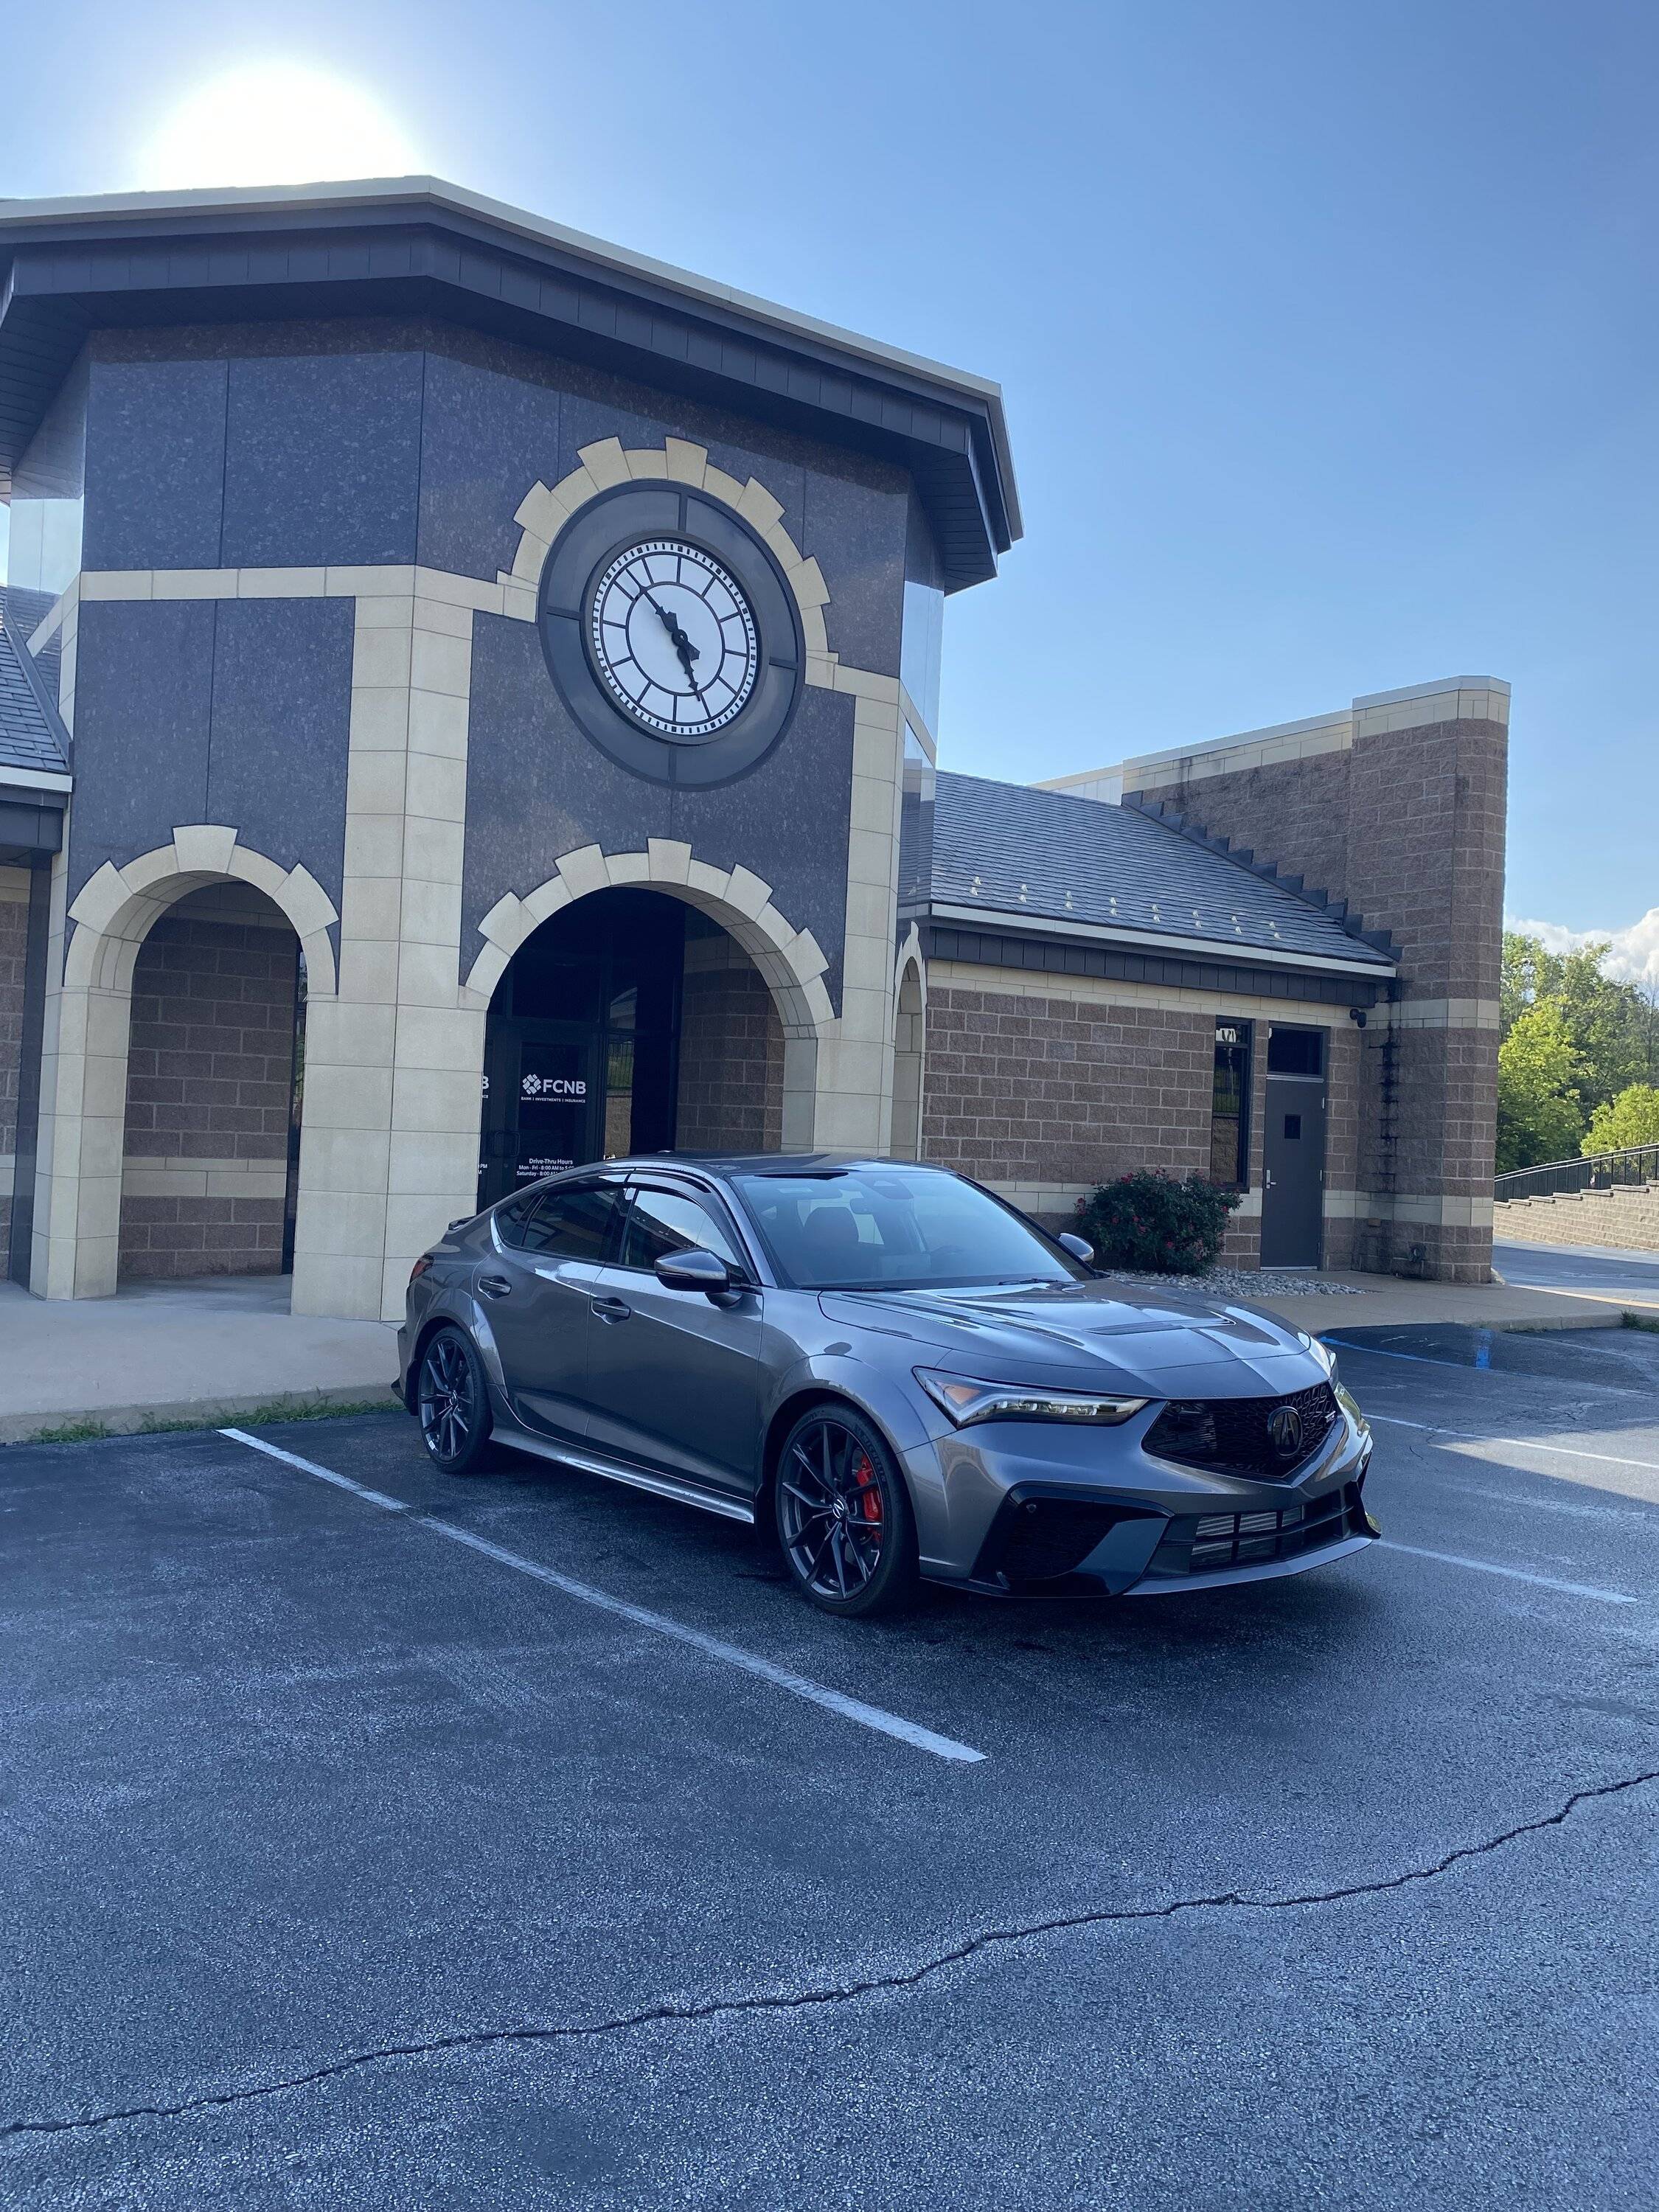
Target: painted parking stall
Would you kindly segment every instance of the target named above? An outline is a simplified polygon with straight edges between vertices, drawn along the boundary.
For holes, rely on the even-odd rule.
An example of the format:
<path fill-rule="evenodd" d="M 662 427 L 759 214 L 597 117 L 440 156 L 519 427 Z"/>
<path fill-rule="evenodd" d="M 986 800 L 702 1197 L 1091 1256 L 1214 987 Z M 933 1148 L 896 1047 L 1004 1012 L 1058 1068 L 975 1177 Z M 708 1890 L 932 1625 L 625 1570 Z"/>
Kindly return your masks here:
<path fill-rule="evenodd" d="M 1424 2201 L 1457 2203 L 1458 2176 L 1528 2165 L 1533 2194 L 1611 2211 L 1649 2161 L 1653 2037 L 1622 1999 L 1653 1947 L 1656 1610 L 1444 1564 L 1427 1550 L 1628 1595 L 1659 1586 L 1659 1508 L 1600 1483 L 1597 1461 L 1477 1460 L 1446 1443 L 1546 1434 L 1615 1462 L 1653 1458 L 1644 1347 L 1613 1344 L 1487 1370 L 1345 1359 L 1345 1381 L 1381 1419 L 1370 1490 L 1391 1541 L 1322 1574 L 1165 1604 L 987 1604 L 929 1592 L 904 1620 L 854 1629 L 804 1609 L 746 1530 L 536 1461 L 445 1481 L 400 1415 L 0 1454 L 0 1708 L 20 1807 L 3 1884 L 20 1969 L 0 2095 L 0 2200 L 58 2207 L 259 2202 L 273 2181 L 329 2212 L 364 2197 L 492 2209 L 504 2202 L 775 2203 L 830 2166 L 854 2202 L 1047 2204 L 1062 2172 L 1117 2172 L 1138 2204 L 1280 2201 L 1285 2172 L 1341 2172 L 1345 2203 L 1394 2212 L 1402 2166 L 1425 2158 Z M 1374 2160 L 1313 2097 L 1279 2108 L 1269 2142 L 1237 2123 L 1254 2082 L 1311 2071 L 1363 2106 Z M 817 1701 L 771 1669 L 987 1756 L 944 1757 Z"/>

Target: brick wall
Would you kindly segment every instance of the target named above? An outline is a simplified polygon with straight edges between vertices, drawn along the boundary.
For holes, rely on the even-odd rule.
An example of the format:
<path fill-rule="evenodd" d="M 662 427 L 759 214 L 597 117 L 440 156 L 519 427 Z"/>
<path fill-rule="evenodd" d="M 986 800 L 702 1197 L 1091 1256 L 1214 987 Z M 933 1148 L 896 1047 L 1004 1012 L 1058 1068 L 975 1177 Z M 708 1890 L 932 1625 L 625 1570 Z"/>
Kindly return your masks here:
<path fill-rule="evenodd" d="M 1408 722 L 1409 705 L 1355 703 L 1352 742 L 1307 757 L 1205 775 L 1201 757 L 1139 795 L 1176 806 L 1191 821 L 1347 902 L 1370 928 L 1389 929 L 1401 950 L 1401 1005 L 1392 1023 L 1380 1011 L 1368 1027 L 1362 1078 L 1359 1187 L 1377 1195 L 1380 1207 L 1352 1231 L 1355 1264 L 1387 1270 L 1413 1267 L 1413 1248 L 1421 1248 L 1423 1271 L 1447 1280 L 1484 1281 L 1490 1272 L 1489 1211 L 1495 1133 L 1498 984 L 1501 952 L 1507 745 L 1506 723 L 1439 706 L 1456 695 L 1427 693 L 1420 712 L 1447 717 Z"/>
<path fill-rule="evenodd" d="M 682 997 L 676 1146 L 684 1151 L 737 1152 L 777 1150 L 781 1144 L 784 1040 L 774 1000 L 764 980 L 737 944 L 725 934 L 688 937 Z"/>
<path fill-rule="evenodd" d="M 1208 1170 L 1215 1016 L 952 987 L 931 987 L 927 1006 L 927 1048 L 923 1158 L 995 1184 L 1094 1184 L 1136 1167 L 1161 1168 L 1177 1175 Z"/>
<path fill-rule="evenodd" d="M 3 1277 L 9 1249 L 12 1213 L 13 1174 L 24 997 L 24 978 L 29 874 L 22 868 L 0 867 L 0 1278 Z"/>
<path fill-rule="evenodd" d="M 1254 1030 L 1247 1207 L 1231 1218 L 1221 1255 L 1228 1263 L 1252 1267 L 1259 1262 L 1269 1026 L 1274 1019 L 1323 1030 L 1328 1080 L 1326 1266 L 1352 1265 L 1352 1201 L 1360 1152 L 1362 1036 L 1353 1024 L 1328 1008 L 1193 994 L 1158 992 L 1156 1003 L 1134 1004 L 1130 985 L 1073 986 L 1066 994 L 1033 993 L 996 972 L 952 963 L 937 964 L 929 983 L 923 1156 L 1012 1192 L 1049 1227 L 1067 1226 L 1076 1194 L 1121 1173 L 1147 1167 L 1180 1176 L 1209 1170 L 1215 1021 L 1249 1022 Z"/>
<path fill-rule="evenodd" d="M 133 984 L 119 1265 L 124 1278 L 276 1272 L 280 1267 L 297 969 L 297 939 L 278 908 L 250 887 L 207 889 L 187 896 L 156 923 L 137 953 Z"/>

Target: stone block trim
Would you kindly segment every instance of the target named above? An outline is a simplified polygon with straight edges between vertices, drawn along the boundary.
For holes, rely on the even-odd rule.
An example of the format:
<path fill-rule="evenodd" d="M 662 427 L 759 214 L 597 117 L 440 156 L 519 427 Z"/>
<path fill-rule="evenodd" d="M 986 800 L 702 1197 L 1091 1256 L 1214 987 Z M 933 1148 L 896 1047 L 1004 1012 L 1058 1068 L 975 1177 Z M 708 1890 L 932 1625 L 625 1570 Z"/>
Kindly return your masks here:
<path fill-rule="evenodd" d="M 88 882 L 67 911 L 64 856 L 54 864 L 47 957 L 49 980 L 41 1071 L 41 1105 L 30 1282 L 37 1295 L 55 1297 L 110 1295 L 118 1275 L 132 984 L 140 951 L 150 933 L 181 896 L 211 885 L 247 886 L 275 903 L 301 942 L 313 1002 L 327 1006 L 335 990 L 334 908 L 308 871 L 299 866 L 285 870 L 241 843 L 228 824 L 181 824 L 171 842 L 117 868 L 106 862 Z"/>
<path fill-rule="evenodd" d="M 806 681 L 831 689 L 837 657 L 829 647 L 824 613 L 830 597 L 816 558 L 805 557 L 781 520 L 784 506 L 753 476 L 743 483 L 709 463 L 705 447 L 670 436 L 661 447 L 625 449 L 613 436 L 580 449 L 580 465 L 552 488 L 538 481 L 527 492 L 514 514 L 521 532 L 511 569 L 498 571 L 498 584 L 514 592 L 514 603 L 503 611 L 533 621 L 535 592 L 552 544 L 572 517 L 602 492 L 628 481 L 675 481 L 720 499 L 753 527 L 775 556 L 796 600 L 806 648 Z"/>
<path fill-rule="evenodd" d="M 827 964 L 810 931 L 797 930 L 772 902 L 771 888 L 746 869 L 719 870 L 698 860 L 682 842 L 653 838 L 646 852 L 606 854 L 597 844 L 579 848 L 560 857 L 556 875 L 526 895 L 504 894 L 477 927 L 486 942 L 468 969 L 461 999 L 481 1012 L 486 1010 L 511 957 L 536 927 L 588 891 L 623 884 L 657 889 L 710 914 L 740 944 L 778 997 L 781 1026 L 787 1037 L 815 1042 L 829 1031 L 836 1017 L 822 978 Z"/>

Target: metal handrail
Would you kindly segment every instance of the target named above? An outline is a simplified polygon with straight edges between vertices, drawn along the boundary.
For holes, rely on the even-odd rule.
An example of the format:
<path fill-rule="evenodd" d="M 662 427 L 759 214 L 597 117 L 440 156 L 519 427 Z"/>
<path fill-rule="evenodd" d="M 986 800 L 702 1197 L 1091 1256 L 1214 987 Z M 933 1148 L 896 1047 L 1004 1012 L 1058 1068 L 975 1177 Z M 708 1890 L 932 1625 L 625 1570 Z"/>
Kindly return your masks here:
<path fill-rule="evenodd" d="M 1494 1178 L 1494 1196 L 1498 1200 L 1603 1189 L 1659 1181 L 1659 1143 L 1507 1172 Z"/>

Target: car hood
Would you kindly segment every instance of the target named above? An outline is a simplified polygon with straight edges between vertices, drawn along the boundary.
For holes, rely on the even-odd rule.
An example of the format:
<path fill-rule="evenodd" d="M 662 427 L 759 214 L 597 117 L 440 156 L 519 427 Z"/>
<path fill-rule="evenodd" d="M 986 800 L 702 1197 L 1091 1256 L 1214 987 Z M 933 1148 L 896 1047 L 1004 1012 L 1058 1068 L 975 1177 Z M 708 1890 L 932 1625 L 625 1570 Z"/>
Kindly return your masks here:
<path fill-rule="evenodd" d="M 1239 1304 L 1218 1304 L 1187 1293 L 1099 1281 L 932 1291 L 826 1291 L 819 1298 L 826 1319 L 914 1346 L 918 1361 L 987 1380 L 1118 1388 L 1147 1397 L 1275 1396 L 1323 1380 L 1327 1370 L 1291 1328 L 1261 1310 Z"/>

